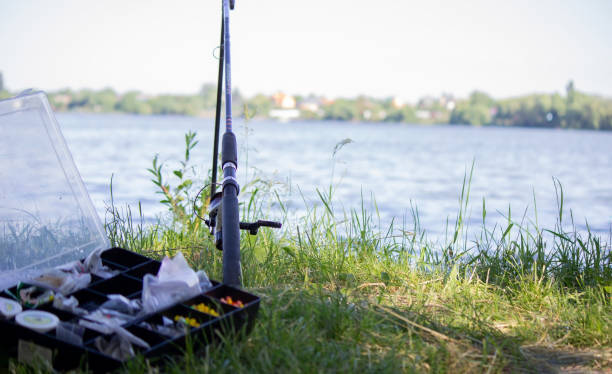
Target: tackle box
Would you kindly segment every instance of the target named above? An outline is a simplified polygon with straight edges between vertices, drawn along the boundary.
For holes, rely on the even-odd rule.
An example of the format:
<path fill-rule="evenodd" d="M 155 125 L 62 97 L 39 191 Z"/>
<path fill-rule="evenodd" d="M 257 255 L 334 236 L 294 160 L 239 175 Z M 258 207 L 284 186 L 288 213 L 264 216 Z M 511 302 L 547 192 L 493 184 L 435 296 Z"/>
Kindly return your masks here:
<path fill-rule="evenodd" d="M 104 278 L 93 275 L 89 284 L 64 296 L 74 296 L 82 310 L 92 312 L 109 299 L 109 295 L 121 295 L 130 300 L 140 300 L 145 274 L 157 275 L 161 262 L 122 248 L 111 248 L 103 227 L 84 186 L 44 93 L 35 92 L 0 101 L 0 206 L 0 298 L 17 300 L 22 290 L 35 289 L 27 282 L 58 266 L 82 260 L 95 251 L 100 252 L 101 264 L 112 271 L 112 276 Z M 148 349 L 133 345 L 134 354 L 153 359 L 180 352 L 188 343 L 196 347 L 217 342 L 219 336 L 243 329 L 248 332 L 253 326 L 259 307 L 260 298 L 240 289 L 211 280 L 212 286 L 195 296 L 151 313 L 139 313 L 122 321 L 121 327 L 148 344 Z M 132 354 L 112 355 L 103 349 L 115 333 L 107 334 L 80 326 L 78 340 L 66 338 L 66 326 L 78 325 L 88 315 L 55 308 L 51 300 L 34 307 L 23 303 L 23 311 L 36 310 L 51 313 L 59 319 L 59 327 L 43 333 L 16 323 L 16 317 L 0 317 L 0 346 L 5 355 L 17 357 L 20 361 L 32 363 L 39 360 L 61 370 L 82 367 L 98 372 L 113 370 L 132 358 Z M 243 304 L 238 306 L 227 304 L 227 296 Z"/>
<path fill-rule="evenodd" d="M 126 330 L 149 344 L 150 348 L 144 349 L 134 345 L 135 353 L 148 358 L 162 357 L 169 354 L 179 353 L 184 349 L 188 334 L 195 349 L 203 345 L 216 343 L 219 335 L 231 333 L 244 327 L 247 333 L 252 327 L 258 310 L 260 299 L 256 296 L 242 290 L 212 281 L 213 287 L 206 290 L 201 294 L 153 313 L 137 316 L 123 325 Z M 3 333 L 2 340 L 4 350 L 26 362 L 35 357 L 23 357 L 35 353 L 41 359 L 50 361 L 55 369 L 64 370 L 81 367 L 98 372 L 104 372 L 120 367 L 129 357 L 122 359 L 114 358 L 100 351 L 96 346 L 96 340 L 102 338 L 109 340 L 111 336 L 85 328 L 82 344 L 74 344 L 59 337 L 56 330 L 42 333 L 18 325 L 14 319 L 0 319 L 0 327 Z M 142 277 L 146 274 L 155 274 L 160 266 L 160 262 L 121 248 L 113 248 L 102 252 L 102 263 L 109 268 L 120 272 L 111 278 L 93 280 L 89 286 L 69 294 L 77 299 L 80 307 L 88 311 L 93 311 L 105 302 L 108 294 L 120 294 L 131 300 L 140 299 L 142 288 Z M 199 326 L 195 327 L 187 326 L 175 330 L 171 334 L 153 330 L 150 326 L 163 326 L 162 321 L 164 317 L 173 321 L 176 315 L 194 319 Z M 63 310 L 56 309 L 51 301 L 34 308 L 54 314 L 63 322 L 77 324 L 80 319 L 86 317 Z M 13 298 L 18 292 L 17 285 L 3 291 L 0 297 Z M 244 306 L 238 307 L 222 302 L 221 299 L 228 296 L 242 302 Z M 217 312 L 218 317 L 199 311 L 194 307 L 203 304 Z M 19 287 L 29 287 L 25 281 Z M 183 326 L 176 323 L 175 327 Z"/>

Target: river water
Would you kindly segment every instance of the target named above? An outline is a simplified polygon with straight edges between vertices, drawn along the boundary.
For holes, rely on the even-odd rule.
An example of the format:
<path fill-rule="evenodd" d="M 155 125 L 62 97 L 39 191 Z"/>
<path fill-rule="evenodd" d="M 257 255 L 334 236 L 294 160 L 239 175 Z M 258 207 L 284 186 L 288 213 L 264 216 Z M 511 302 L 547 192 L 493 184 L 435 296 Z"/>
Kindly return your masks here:
<path fill-rule="evenodd" d="M 293 217 L 303 214 L 306 204 L 318 204 L 316 188 L 327 190 L 333 184 L 335 209 L 360 209 L 363 195 L 366 208 L 374 209 L 372 199 L 374 195 L 380 218 L 380 225 L 384 227 L 394 220 L 410 229 L 413 223 L 412 209 L 417 207 L 421 226 L 432 240 L 443 239 L 447 222 L 452 226 L 457 215 L 463 179 L 474 163 L 467 222 L 474 230 L 482 224 L 483 198 L 486 205 L 488 227 L 504 223 L 510 209 L 513 220 L 537 221 L 540 227 L 553 228 L 558 211 L 553 178 L 557 178 L 563 185 L 565 217 L 569 217 L 570 208 L 578 230 L 586 230 L 586 222 L 592 230 L 608 237 L 612 224 L 612 133 L 587 131 L 513 128 L 486 128 L 445 126 L 423 126 L 382 123 L 298 122 L 250 121 L 247 125 L 238 119 L 234 125 L 240 148 L 239 178 L 241 185 L 255 176 L 274 182 Z M 192 153 L 194 172 L 201 177 L 206 174 L 211 165 L 213 121 L 208 119 L 174 116 L 142 116 L 115 114 L 91 114 L 59 113 L 57 117 L 74 159 L 96 208 L 103 220 L 110 201 L 110 184 L 112 175 L 115 205 L 129 206 L 136 212 L 140 201 L 145 218 L 150 222 L 166 212 L 148 171 L 155 153 L 168 166 L 165 170 L 167 177 L 184 155 L 184 134 L 190 130 L 197 131 L 199 143 Z M 334 154 L 335 145 L 351 139 Z M 280 214 L 272 208 L 271 217 Z M 534 196 L 538 215 L 534 213 Z"/>

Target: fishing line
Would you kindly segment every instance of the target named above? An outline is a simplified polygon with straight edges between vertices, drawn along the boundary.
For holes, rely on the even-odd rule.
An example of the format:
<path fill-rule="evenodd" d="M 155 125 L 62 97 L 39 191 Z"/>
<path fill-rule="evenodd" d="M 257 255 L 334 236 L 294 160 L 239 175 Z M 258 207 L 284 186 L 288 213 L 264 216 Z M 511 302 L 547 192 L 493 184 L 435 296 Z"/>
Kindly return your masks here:
<path fill-rule="evenodd" d="M 223 77 L 224 51 L 225 37 L 224 17 L 222 13 L 221 22 L 220 43 L 218 47 L 220 52 L 219 55 L 218 74 L 216 98 L 215 124 L 214 135 L 212 169 L 210 198 L 212 199 L 216 193 L 218 160 L 219 154 L 218 150 L 219 146 L 219 140 L 221 108 Z M 213 57 L 214 55 L 214 49 L 213 51 Z"/>
<path fill-rule="evenodd" d="M 215 52 L 221 49 L 221 45 L 217 46 L 212 50 L 212 55 L 214 59 L 219 60 L 220 58 L 220 52 L 219 55 L 216 55 Z"/>
<path fill-rule="evenodd" d="M 196 204 L 202 192 L 203 191 L 213 183 L 208 183 L 202 187 L 197 193 L 194 199 L 193 204 L 193 214 L 198 218 L 203 221 L 208 221 L 208 220 L 200 216 L 198 213 L 197 205 Z M 221 186 L 223 184 L 219 183 L 216 183 L 217 186 Z M 210 199 L 212 197 L 209 197 L 209 201 Z"/>

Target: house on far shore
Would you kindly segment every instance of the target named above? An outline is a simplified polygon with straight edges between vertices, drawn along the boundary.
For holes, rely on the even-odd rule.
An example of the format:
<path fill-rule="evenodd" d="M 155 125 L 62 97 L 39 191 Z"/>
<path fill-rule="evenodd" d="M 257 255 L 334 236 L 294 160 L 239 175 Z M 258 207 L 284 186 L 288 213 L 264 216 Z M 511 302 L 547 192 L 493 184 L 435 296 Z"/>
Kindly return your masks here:
<path fill-rule="evenodd" d="M 281 92 L 276 92 L 272 97 L 273 100 L 276 107 L 283 109 L 295 109 L 296 107 L 296 101 L 294 97 L 290 95 L 285 94 Z"/>
<path fill-rule="evenodd" d="M 275 105 L 274 109 L 270 110 L 269 117 L 277 119 L 283 122 L 286 122 L 290 120 L 299 118 L 300 112 L 296 107 L 296 101 L 294 97 L 290 95 L 285 94 L 281 92 L 277 92 L 271 97 Z"/>
<path fill-rule="evenodd" d="M 300 111 L 296 107 L 296 102 L 294 97 L 286 94 L 282 92 L 278 92 L 271 96 L 274 103 L 274 109 L 270 110 L 269 114 L 271 118 L 274 118 L 282 122 L 286 122 L 300 117 Z"/>
<path fill-rule="evenodd" d="M 416 117 L 421 120 L 428 120 L 432 118 L 432 113 L 428 110 L 420 109 L 416 111 Z"/>
<path fill-rule="evenodd" d="M 307 98 L 302 100 L 298 103 L 298 106 L 300 113 L 301 118 L 307 119 L 311 119 L 322 118 L 324 114 L 324 112 L 321 107 L 321 99 L 311 95 Z"/>
<path fill-rule="evenodd" d="M 299 109 L 302 111 L 306 111 L 315 113 L 319 112 L 320 108 L 319 103 L 317 100 L 309 99 L 307 99 L 299 103 Z"/>
<path fill-rule="evenodd" d="M 401 109 L 405 104 L 404 100 L 396 96 L 392 98 L 391 103 L 392 107 L 395 109 Z"/>

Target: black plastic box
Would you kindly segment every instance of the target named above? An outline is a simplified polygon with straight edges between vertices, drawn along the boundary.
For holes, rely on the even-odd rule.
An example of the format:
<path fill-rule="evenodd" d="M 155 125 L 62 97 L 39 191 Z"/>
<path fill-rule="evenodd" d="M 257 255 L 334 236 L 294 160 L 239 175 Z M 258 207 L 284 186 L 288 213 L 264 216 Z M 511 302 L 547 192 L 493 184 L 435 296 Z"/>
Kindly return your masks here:
<path fill-rule="evenodd" d="M 165 308 L 155 313 L 138 316 L 121 326 L 149 344 L 150 348 L 142 351 L 135 346 L 136 353 L 151 359 L 155 359 L 182 352 L 188 339 L 196 349 L 206 345 L 218 343 L 218 336 L 230 334 L 244 328 L 248 334 L 251 330 L 259 308 L 260 298 L 243 290 L 211 280 L 213 287 L 192 298 Z M 10 356 L 22 356 L 25 352 L 37 351 L 49 361 L 53 368 L 60 370 L 72 369 L 80 366 L 96 372 L 104 372 L 116 369 L 131 358 L 120 360 L 103 353 L 96 348 L 95 340 L 99 338 L 109 339 L 111 334 L 107 336 L 95 331 L 86 329 L 82 345 L 76 345 L 58 338 L 55 330 L 45 333 L 40 333 L 18 325 L 14 319 L 0 319 L 2 349 Z M 88 287 L 69 294 L 79 299 L 79 307 L 90 311 L 94 310 L 107 300 L 108 294 L 120 294 L 132 299 L 140 299 L 144 274 L 156 274 L 160 266 L 160 262 L 122 248 L 113 248 L 103 252 L 101 256 L 105 265 L 113 269 L 120 270 L 119 274 L 107 279 L 95 278 Z M 148 327 L 161 323 L 163 316 L 172 319 L 177 315 L 193 318 L 199 323 L 199 327 L 186 327 L 182 334 L 175 336 L 165 335 Z M 73 313 L 56 309 L 51 302 L 39 306 L 35 309 L 51 312 L 64 322 L 77 322 L 81 317 Z M 202 303 L 217 311 L 218 317 L 202 313 L 191 307 Z M 244 307 L 238 307 L 224 303 L 220 299 L 227 296 L 243 302 Z M 1 297 L 11 298 L 15 291 L 15 287 L 2 291 Z"/>

